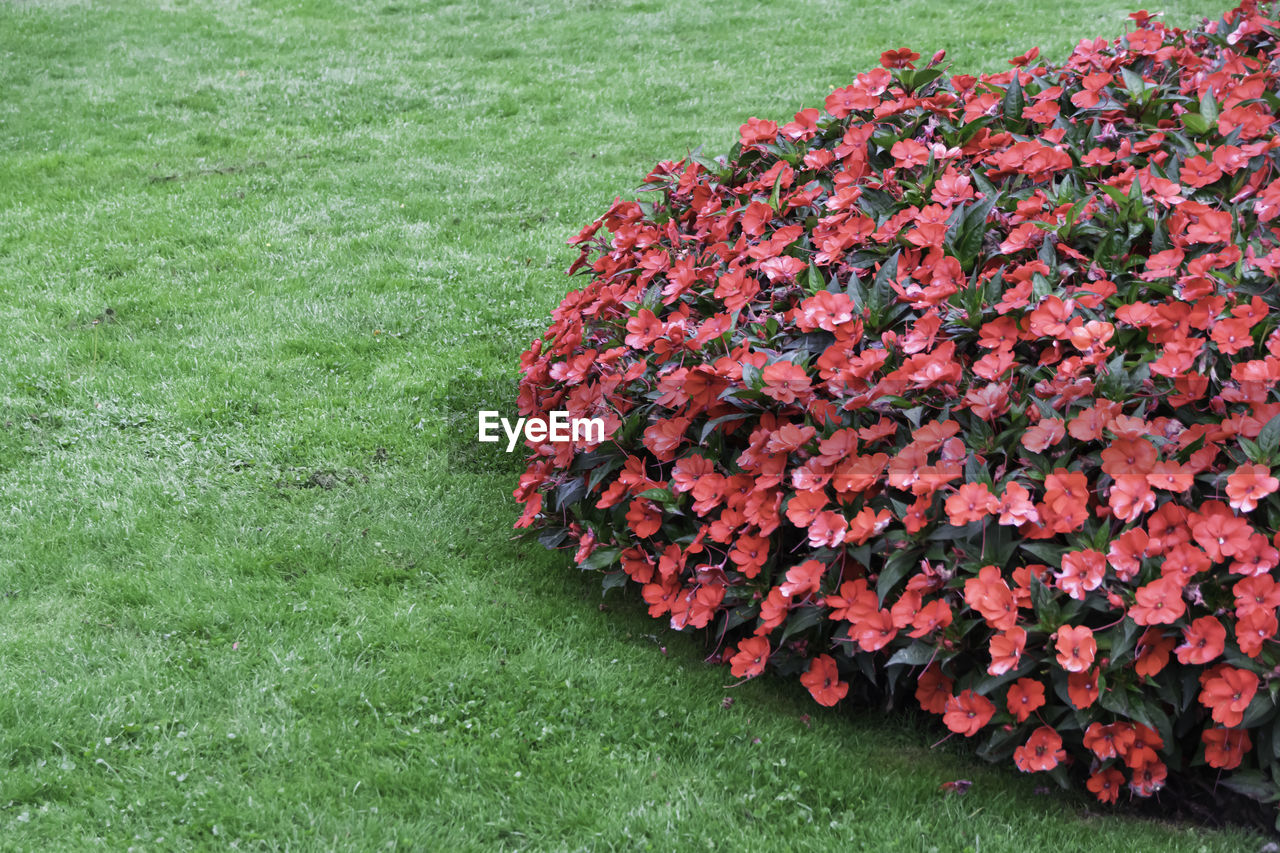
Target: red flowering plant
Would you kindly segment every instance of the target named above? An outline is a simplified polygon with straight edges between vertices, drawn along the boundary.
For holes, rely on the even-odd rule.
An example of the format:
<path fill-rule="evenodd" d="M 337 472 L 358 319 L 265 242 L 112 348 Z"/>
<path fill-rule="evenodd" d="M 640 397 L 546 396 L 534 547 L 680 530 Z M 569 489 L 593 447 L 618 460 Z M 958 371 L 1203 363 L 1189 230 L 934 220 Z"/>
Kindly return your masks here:
<path fill-rule="evenodd" d="M 1270 11 L 1250 2 L 1189 32 L 1140 12 L 1124 37 L 1081 42 L 1063 66 L 1044 65 L 1032 49 L 1001 74 L 950 75 L 905 47 L 787 123 L 750 118 L 728 156 L 663 162 L 646 177 L 641 201 L 619 200 L 574 239 L 586 284 L 563 299 L 546 334 L 521 357 L 520 414 L 542 418 L 557 410 L 606 421 L 604 441 L 529 442 L 530 461 L 515 493 L 525 510 L 518 523 L 552 547 L 571 547 L 581 568 L 604 571 L 606 588 L 635 583 L 651 613 L 679 629 L 707 629 L 735 678 L 794 673 L 821 705 L 886 696 L 920 704 L 954 733 L 981 740 L 980 754 L 1067 781 L 1076 774 L 1101 801 L 1154 794 L 1175 773 L 1207 764 L 1238 792 L 1280 800 L 1279 482 L 1280 448 L 1280 139 L 1280 44 Z"/>

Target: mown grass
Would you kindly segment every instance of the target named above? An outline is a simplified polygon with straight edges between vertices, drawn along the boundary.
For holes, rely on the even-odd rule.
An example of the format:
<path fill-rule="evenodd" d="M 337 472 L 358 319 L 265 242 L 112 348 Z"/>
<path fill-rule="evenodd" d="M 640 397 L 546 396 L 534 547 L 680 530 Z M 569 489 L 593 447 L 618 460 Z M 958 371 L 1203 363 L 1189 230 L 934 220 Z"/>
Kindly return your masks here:
<path fill-rule="evenodd" d="M 947 48 L 957 70 L 992 69 L 1034 44 L 1061 58 L 1079 38 L 1121 32 L 1127 4 L 1110 0 L 860 3 L 535 2 L 134 2 L 0 3 L 0 740 L 0 847 L 7 849 L 496 849 L 1245 850 L 1262 844 L 1255 836 L 1106 816 L 1009 768 L 977 766 L 963 744 L 929 748 L 938 731 L 869 711 L 822 713 L 793 684 L 764 679 L 730 690 L 726 671 L 702 664 L 699 644 L 647 620 L 634 600 L 602 600 L 594 578 L 580 579 L 565 556 L 510 540 L 516 459 L 471 442 L 477 408 L 508 408 L 516 358 L 566 289 L 567 238 L 662 158 L 727 147 L 746 115 L 785 117 L 870 66 L 885 47 Z M 1223 11 L 1175 1 L 1164 8 L 1174 23 Z M 967 797 L 941 795 L 939 782 L 972 778 Z"/>

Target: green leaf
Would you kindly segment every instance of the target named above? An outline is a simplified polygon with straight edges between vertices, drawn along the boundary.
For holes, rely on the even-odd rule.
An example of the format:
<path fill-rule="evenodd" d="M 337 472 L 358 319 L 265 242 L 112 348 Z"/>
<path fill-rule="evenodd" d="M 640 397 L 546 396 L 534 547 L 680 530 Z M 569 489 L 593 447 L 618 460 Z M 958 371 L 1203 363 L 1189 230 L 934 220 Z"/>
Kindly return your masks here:
<path fill-rule="evenodd" d="M 720 416 L 710 420 L 703 427 L 699 441 L 700 444 L 705 442 L 710 434 L 720 425 L 732 421 L 743 420 L 754 416 L 753 412 L 739 412 L 737 413 Z"/>
<path fill-rule="evenodd" d="M 1129 68 L 1126 67 L 1121 69 L 1126 88 L 1135 100 L 1149 88 L 1147 83 L 1142 76 Z"/>
<path fill-rule="evenodd" d="M 1179 117 L 1183 125 L 1190 133 L 1197 136 L 1205 134 L 1209 130 L 1210 124 L 1201 114 L 1191 113 L 1185 113 Z"/>
<path fill-rule="evenodd" d="M 1200 98 L 1200 114 L 1207 123 L 1217 123 L 1219 116 L 1219 110 L 1216 101 L 1212 96 L 1211 91 L 1207 90 L 1204 95 Z"/>
<path fill-rule="evenodd" d="M 1020 547 L 1038 558 L 1051 567 L 1060 567 L 1061 558 L 1066 549 L 1045 543 L 1029 542 L 1023 542 Z"/>
<path fill-rule="evenodd" d="M 1033 287 L 1033 301 L 1039 301 L 1054 291 L 1054 287 L 1043 274 L 1037 272 L 1032 275 Z"/>
<path fill-rule="evenodd" d="M 1057 268 L 1058 262 L 1058 258 L 1056 248 L 1056 241 L 1051 239 L 1047 236 L 1043 239 L 1037 254 L 1039 260 L 1049 267 L 1051 274 L 1058 276 L 1059 272 Z M 1043 226 L 1039 226 L 1043 230 L 1048 230 Z M 1137 181 L 1133 182 L 1136 186 Z"/>
<path fill-rule="evenodd" d="M 731 610 L 725 612 L 720 633 L 722 634 L 743 624 L 754 618 L 757 614 L 757 608 L 746 605 L 736 607 Z"/>
<path fill-rule="evenodd" d="M 1260 771 L 1256 770 L 1245 770 L 1231 775 L 1221 780 L 1220 784 L 1237 793 L 1259 802 L 1266 803 L 1280 801 L 1280 792 L 1275 784 Z"/>
<path fill-rule="evenodd" d="M 602 569 L 612 565 L 617 562 L 620 554 L 620 548 L 598 548 L 591 553 L 579 566 L 581 570 L 586 571 Z"/>
<path fill-rule="evenodd" d="M 566 506 L 577 502 L 587 493 L 587 483 L 584 477 L 576 477 L 561 484 L 555 491 L 555 507 L 558 512 Z"/>
<path fill-rule="evenodd" d="M 717 163 L 714 159 L 709 158 L 702 154 L 702 147 L 700 144 L 689 156 L 690 160 L 698 164 L 712 174 L 718 174 L 722 168 L 721 164 Z"/>
<path fill-rule="evenodd" d="M 1093 196 L 1091 193 L 1090 195 L 1080 198 L 1067 213 L 1062 231 L 1069 232 L 1086 205 L 1092 200 Z"/>
<path fill-rule="evenodd" d="M 890 282 L 896 281 L 901 250 L 897 250 L 881 266 L 875 277 L 872 289 L 870 303 L 873 312 L 877 312 L 888 306 L 890 299 L 889 294 L 892 293 Z"/>
<path fill-rule="evenodd" d="M 590 493 L 608 476 L 622 466 L 624 457 L 616 456 L 592 469 L 587 484 L 587 492 Z"/>
<path fill-rule="evenodd" d="M 678 497 L 666 488 L 650 488 L 638 494 L 637 497 L 663 504 L 673 504 L 678 501 Z"/>
<path fill-rule="evenodd" d="M 1187 462 L 1192 455 L 1203 447 L 1205 440 L 1205 436 L 1201 435 L 1185 447 L 1180 449 L 1175 455 L 1175 459 L 1181 464 Z"/>
<path fill-rule="evenodd" d="M 984 173 L 975 168 L 972 174 L 976 188 L 983 194 L 984 198 L 997 196 L 999 192 Z"/>
<path fill-rule="evenodd" d="M 904 88 L 910 92 L 914 92 L 922 88 L 941 76 L 943 70 L 939 68 L 926 68 L 915 70 L 903 70 L 900 75 L 900 80 Z"/>
<path fill-rule="evenodd" d="M 1128 196 L 1123 192 L 1115 187 L 1107 185 L 1101 185 L 1097 188 L 1112 199 L 1122 213 L 1127 210 Z"/>
<path fill-rule="evenodd" d="M 855 310 L 860 313 L 868 305 L 868 293 L 859 276 L 855 270 L 849 277 L 846 287 L 846 294 L 850 297 L 853 302 Z"/>
<path fill-rule="evenodd" d="M 1037 662 L 1028 655 L 1023 658 L 1020 665 L 1014 669 L 999 676 L 986 675 L 971 686 L 975 693 L 985 696 L 1007 683 L 1027 675 L 1036 668 Z"/>
<path fill-rule="evenodd" d="M 1099 693 L 1098 702 L 1105 709 L 1111 711 L 1123 719 L 1133 719 L 1133 713 L 1127 691 L 1117 686 Z"/>
<path fill-rule="evenodd" d="M 540 531 L 537 537 L 538 542 L 548 549 L 553 549 L 560 545 L 567 537 L 569 533 L 569 529 L 562 527 L 551 527 L 544 530 Z"/>
<path fill-rule="evenodd" d="M 1273 458 L 1280 449 L 1280 414 L 1267 421 L 1255 440 L 1259 448 Z"/>
<path fill-rule="evenodd" d="M 1049 770 L 1048 774 L 1059 786 L 1062 790 L 1069 790 L 1071 786 L 1069 777 L 1065 764 L 1059 763 Z"/>
<path fill-rule="evenodd" d="M 1240 726 L 1246 729 L 1251 729 L 1256 727 L 1271 716 L 1275 710 L 1275 704 L 1268 691 L 1258 691 L 1245 710 Z"/>
<path fill-rule="evenodd" d="M 1134 179 L 1130 185 L 1130 191 L 1128 197 L 1129 203 L 1128 218 L 1131 220 L 1135 219 L 1135 214 L 1141 214 L 1144 210 L 1141 185 L 1141 181 Z M 1131 227 L 1130 232 L 1130 242 L 1134 235 Z"/>
<path fill-rule="evenodd" d="M 959 227 L 953 246 L 953 250 L 963 269 L 968 270 L 975 264 L 981 252 L 983 239 L 987 232 L 987 219 L 999 196 L 998 190 L 985 195 L 983 199 L 975 203 L 967 210 Z"/>
<path fill-rule="evenodd" d="M 1112 642 L 1109 655 L 1113 662 L 1123 662 L 1123 658 L 1131 653 L 1135 648 L 1137 639 L 1143 630 L 1132 619 L 1126 618 L 1121 624 L 1118 635 Z"/>
<path fill-rule="evenodd" d="M 877 224 L 881 224 L 897 207 L 897 201 L 889 194 L 879 189 L 864 188 L 859 197 L 859 205 L 868 215 L 877 220 Z"/>
<path fill-rule="evenodd" d="M 823 290 L 828 290 L 831 288 L 825 278 L 817 268 L 811 261 L 808 268 L 807 289 L 810 293 L 816 293 Z"/>
<path fill-rule="evenodd" d="M 1046 585 L 1033 572 L 1030 583 L 1032 603 L 1036 614 L 1040 616 L 1041 623 L 1051 630 L 1056 629 L 1059 625 L 1061 610 L 1055 599 L 1055 592 Z"/>
<path fill-rule="evenodd" d="M 816 606 L 806 606 L 798 608 L 788 617 L 784 631 L 778 645 L 786 642 L 788 638 L 818 624 L 822 619 L 824 612 L 824 608 Z"/>
<path fill-rule="evenodd" d="M 1015 70 L 1013 78 L 1005 91 L 1002 106 L 1003 114 L 1007 121 L 1021 122 L 1025 101 L 1024 96 Z"/>
<path fill-rule="evenodd" d="M 941 524 L 926 537 L 928 541 L 934 542 L 967 539 L 975 539 L 981 535 L 985 521 L 979 520 L 959 526 L 954 526 L 949 524 Z"/>
<path fill-rule="evenodd" d="M 986 466 L 979 462 L 975 453 L 969 453 L 966 457 L 964 467 L 964 473 L 965 483 L 980 483 L 988 486 L 992 485 L 990 473 Z"/>
<path fill-rule="evenodd" d="M 911 569 L 917 563 L 915 551 L 910 550 L 902 550 L 894 553 L 887 561 L 877 580 L 876 593 L 882 605 L 885 600 L 886 596 L 893 588 Z"/>
<path fill-rule="evenodd" d="M 1026 734 L 1020 727 L 1014 726 L 1006 730 L 1002 727 L 996 727 L 988 740 L 977 752 L 978 756 L 989 762 L 994 762 L 1006 758 L 1012 753 L 1013 749 L 1023 743 Z"/>
<path fill-rule="evenodd" d="M 929 662 L 934 656 L 936 649 L 931 645 L 917 640 L 910 645 L 898 650 L 886 663 L 887 668 L 898 665 L 920 666 Z"/>
<path fill-rule="evenodd" d="M 1262 464 L 1268 464 L 1268 456 L 1257 443 L 1240 435 L 1237 439 L 1239 445 L 1244 452 L 1247 458 L 1252 462 Z"/>

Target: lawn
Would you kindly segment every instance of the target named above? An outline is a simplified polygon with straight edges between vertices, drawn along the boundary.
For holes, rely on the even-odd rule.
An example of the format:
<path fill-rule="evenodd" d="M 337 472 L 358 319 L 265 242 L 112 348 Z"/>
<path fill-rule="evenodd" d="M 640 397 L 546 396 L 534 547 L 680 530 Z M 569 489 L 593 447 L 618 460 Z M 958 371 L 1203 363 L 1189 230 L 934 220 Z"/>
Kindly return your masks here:
<path fill-rule="evenodd" d="M 1122 33 L 1129 4 L 1107 0 L 860 3 L 538 2 L 55 2 L 0 2 L 0 695 L 0 849 L 498 849 L 1251 850 L 1259 837 L 1114 816 L 1008 767 L 979 766 L 967 748 L 915 719 L 818 708 L 797 684 L 766 678 L 733 688 L 726 670 L 704 664 L 701 644 L 648 619 L 633 595 L 607 598 L 562 555 L 511 539 L 518 456 L 473 441 L 478 408 L 512 409 L 516 360 L 568 286 L 569 237 L 662 159 L 727 149 L 747 115 L 786 119 L 898 46 L 947 51 L 957 70 L 993 70 L 1033 45 L 1059 59 L 1081 38 Z M 1176 25 L 1225 10 L 1176 0 L 1162 7 Z M 965 797 L 940 793 L 939 783 L 973 779 Z"/>

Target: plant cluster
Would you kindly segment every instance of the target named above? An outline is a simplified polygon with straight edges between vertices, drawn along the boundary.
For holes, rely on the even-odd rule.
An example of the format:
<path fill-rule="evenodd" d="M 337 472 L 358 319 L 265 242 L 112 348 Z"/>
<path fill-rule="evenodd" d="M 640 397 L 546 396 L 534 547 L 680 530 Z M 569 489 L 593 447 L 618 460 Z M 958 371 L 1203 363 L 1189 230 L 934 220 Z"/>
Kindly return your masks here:
<path fill-rule="evenodd" d="M 574 239 L 586 286 L 569 293 L 521 361 L 520 414 L 605 418 L 605 442 L 535 443 L 515 494 L 525 509 L 518 523 L 614 585 L 637 584 L 651 614 L 679 629 L 708 629 L 735 677 L 752 678 L 769 669 L 796 676 L 822 706 L 870 696 L 915 701 L 959 736 L 982 739 L 980 754 L 1068 782 L 1073 769 L 1101 801 L 1154 794 L 1175 773 L 1206 763 L 1238 791 L 1271 800 L 1280 756 L 1280 582 L 1280 328 L 1280 141 L 1276 138 L 1280 45 L 1269 11 L 1251 2 L 1187 32 L 1140 12 L 1123 38 L 1082 41 L 1062 66 L 1044 64 L 1033 49 L 996 75 L 951 74 L 907 48 L 884 52 L 880 65 L 783 124 L 751 117 L 728 156 L 663 162 L 645 178 L 641 201 L 619 200 Z"/>

